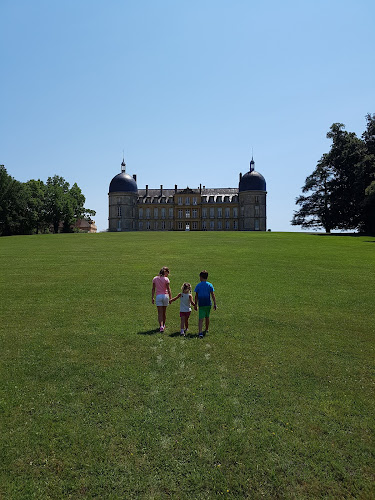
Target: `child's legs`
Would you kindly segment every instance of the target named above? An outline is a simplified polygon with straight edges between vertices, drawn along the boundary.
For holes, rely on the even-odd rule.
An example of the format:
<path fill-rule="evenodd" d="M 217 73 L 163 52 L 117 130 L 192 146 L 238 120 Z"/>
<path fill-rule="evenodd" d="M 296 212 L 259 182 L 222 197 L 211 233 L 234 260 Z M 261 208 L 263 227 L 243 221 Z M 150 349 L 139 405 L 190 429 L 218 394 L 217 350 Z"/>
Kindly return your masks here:
<path fill-rule="evenodd" d="M 158 314 L 158 321 L 160 326 L 161 326 L 165 323 L 162 322 L 164 321 L 163 318 L 163 311 L 164 307 L 162 306 L 157 306 Z"/>
<path fill-rule="evenodd" d="M 206 331 L 208 331 L 209 327 L 210 319 L 209 317 L 206 317 L 205 320 L 206 327 Z"/>
<path fill-rule="evenodd" d="M 189 316 L 187 316 L 189 315 L 185 316 L 185 329 L 188 329 Z"/>
<path fill-rule="evenodd" d="M 165 306 L 163 306 L 162 309 L 163 320 L 163 324 L 165 327 L 166 317 L 166 311 L 167 307 Z"/>
<path fill-rule="evenodd" d="M 185 321 L 185 317 L 181 316 L 180 318 L 181 322 L 180 320 L 180 327 L 182 331 L 184 328 Z"/>

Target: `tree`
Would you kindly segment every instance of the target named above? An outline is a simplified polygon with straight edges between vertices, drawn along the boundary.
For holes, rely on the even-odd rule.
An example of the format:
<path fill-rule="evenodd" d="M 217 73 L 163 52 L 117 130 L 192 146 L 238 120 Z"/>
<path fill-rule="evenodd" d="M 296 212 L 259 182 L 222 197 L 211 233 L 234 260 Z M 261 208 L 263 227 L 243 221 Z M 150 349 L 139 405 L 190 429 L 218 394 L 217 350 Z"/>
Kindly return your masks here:
<path fill-rule="evenodd" d="M 302 189 L 302 193 L 312 193 L 307 196 L 301 196 L 297 198 L 296 203 L 302 207 L 295 212 L 292 221 L 292 225 L 299 225 L 306 228 L 324 227 L 328 234 L 334 227 L 331 210 L 331 190 L 332 174 L 327 159 L 327 155 L 323 155 L 316 168 L 312 174 L 306 178 L 305 184 Z"/>
<path fill-rule="evenodd" d="M 25 203 L 25 193 L 22 183 L 16 180 L 8 174 L 4 166 L 5 165 L 0 165 L 0 235 L 5 236 L 17 234 L 22 234 L 22 229 L 24 225 Z"/>
<path fill-rule="evenodd" d="M 45 203 L 46 187 L 42 180 L 34 180 L 32 179 L 24 183 L 26 201 L 25 226 L 25 231 L 29 233 L 35 232 L 37 233 L 41 230 L 45 229 L 47 225 L 45 215 Z"/>
<path fill-rule="evenodd" d="M 46 185 L 46 201 L 45 205 L 46 215 L 46 219 L 53 227 L 55 233 L 57 233 L 62 223 L 62 232 L 72 232 L 74 222 L 81 218 L 89 219 L 91 215 L 95 215 L 95 211 L 84 208 L 85 198 L 81 190 L 75 182 L 71 189 L 68 182 L 63 178 L 56 175 L 53 177 L 48 177 Z"/>
<path fill-rule="evenodd" d="M 346 132 L 344 124 L 334 122 L 326 136 L 333 141 L 329 152 L 323 155 L 313 173 L 307 177 L 301 192 L 309 194 L 301 196 L 296 199 L 296 204 L 300 205 L 300 209 L 294 213 L 291 224 L 306 227 L 324 227 L 328 233 L 333 229 L 355 229 L 368 232 L 374 232 L 374 224 L 375 202 L 372 183 L 375 178 L 375 115 L 367 115 L 367 129 L 359 139 L 354 132 Z"/>

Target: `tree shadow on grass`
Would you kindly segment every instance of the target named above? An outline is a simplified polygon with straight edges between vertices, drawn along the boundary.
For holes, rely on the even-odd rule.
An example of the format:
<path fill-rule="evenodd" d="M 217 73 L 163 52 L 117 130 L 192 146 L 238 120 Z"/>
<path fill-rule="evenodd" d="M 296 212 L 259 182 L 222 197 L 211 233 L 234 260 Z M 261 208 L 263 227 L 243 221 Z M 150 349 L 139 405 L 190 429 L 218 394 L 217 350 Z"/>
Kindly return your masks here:
<path fill-rule="evenodd" d="M 153 335 L 157 333 L 160 333 L 160 329 L 158 328 L 157 328 L 150 330 L 136 333 L 139 335 Z"/>

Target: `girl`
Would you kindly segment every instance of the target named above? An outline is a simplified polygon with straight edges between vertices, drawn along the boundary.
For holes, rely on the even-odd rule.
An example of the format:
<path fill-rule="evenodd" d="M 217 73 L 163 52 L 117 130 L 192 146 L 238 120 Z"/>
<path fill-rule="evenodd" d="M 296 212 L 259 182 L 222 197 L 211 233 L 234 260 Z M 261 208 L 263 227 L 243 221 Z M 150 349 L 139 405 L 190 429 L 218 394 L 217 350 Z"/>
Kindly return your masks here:
<path fill-rule="evenodd" d="M 160 271 L 158 276 L 153 277 L 152 296 L 152 304 L 156 303 L 158 313 L 158 319 L 160 328 L 160 332 L 163 332 L 165 328 L 166 316 L 166 308 L 168 304 L 171 297 L 170 281 L 168 277 L 169 273 L 169 268 L 164 266 Z M 156 290 L 156 302 L 155 302 L 154 298 L 155 292 Z"/>
<path fill-rule="evenodd" d="M 181 291 L 176 297 L 170 299 L 170 303 L 180 298 L 180 310 L 181 326 L 181 330 L 180 335 L 183 337 L 188 330 L 188 322 L 191 311 L 190 304 L 195 308 L 195 303 L 192 296 L 192 288 L 190 283 L 185 282 L 182 286 Z"/>

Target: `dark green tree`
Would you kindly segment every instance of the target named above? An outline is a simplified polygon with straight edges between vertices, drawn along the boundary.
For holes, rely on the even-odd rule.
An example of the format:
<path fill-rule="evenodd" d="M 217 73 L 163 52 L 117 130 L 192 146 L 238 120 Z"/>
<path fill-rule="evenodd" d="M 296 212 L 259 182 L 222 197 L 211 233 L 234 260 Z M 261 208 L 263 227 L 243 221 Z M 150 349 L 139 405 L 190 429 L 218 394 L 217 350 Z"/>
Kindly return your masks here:
<path fill-rule="evenodd" d="M 0 165 L 0 235 L 5 236 L 17 234 L 22 234 L 22 231 L 25 224 L 25 210 L 26 206 L 25 197 L 25 192 L 22 183 L 16 180 L 8 174 L 4 166 L 5 165 Z"/>
<path fill-rule="evenodd" d="M 328 233 L 333 229 L 342 229 L 346 230 L 355 229 L 368 232 L 373 232 L 375 204 L 372 183 L 375 179 L 374 159 L 375 141 L 375 115 L 367 115 L 367 128 L 361 138 L 357 137 L 355 133 L 347 132 L 343 124 L 334 122 L 326 136 L 332 140 L 330 151 L 322 157 L 313 173 L 307 177 L 301 192 L 306 193 L 296 199 L 296 203 L 301 208 L 293 214 L 292 225 L 299 225 L 303 227 L 324 227 Z"/>
<path fill-rule="evenodd" d="M 296 199 L 296 204 L 300 205 L 300 209 L 293 214 L 292 225 L 299 225 L 305 228 L 314 228 L 323 227 L 328 234 L 335 227 L 332 219 L 331 206 L 331 192 L 332 172 L 327 161 L 327 155 L 323 155 L 317 166 L 312 174 L 306 178 L 305 184 L 302 189 L 302 193 L 310 193 L 307 195 L 302 195 Z"/>
<path fill-rule="evenodd" d="M 24 184 L 26 202 L 25 223 L 25 233 L 37 233 L 46 229 L 47 224 L 46 220 L 45 207 L 46 185 L 40 180 L 31 179 Z"/>

